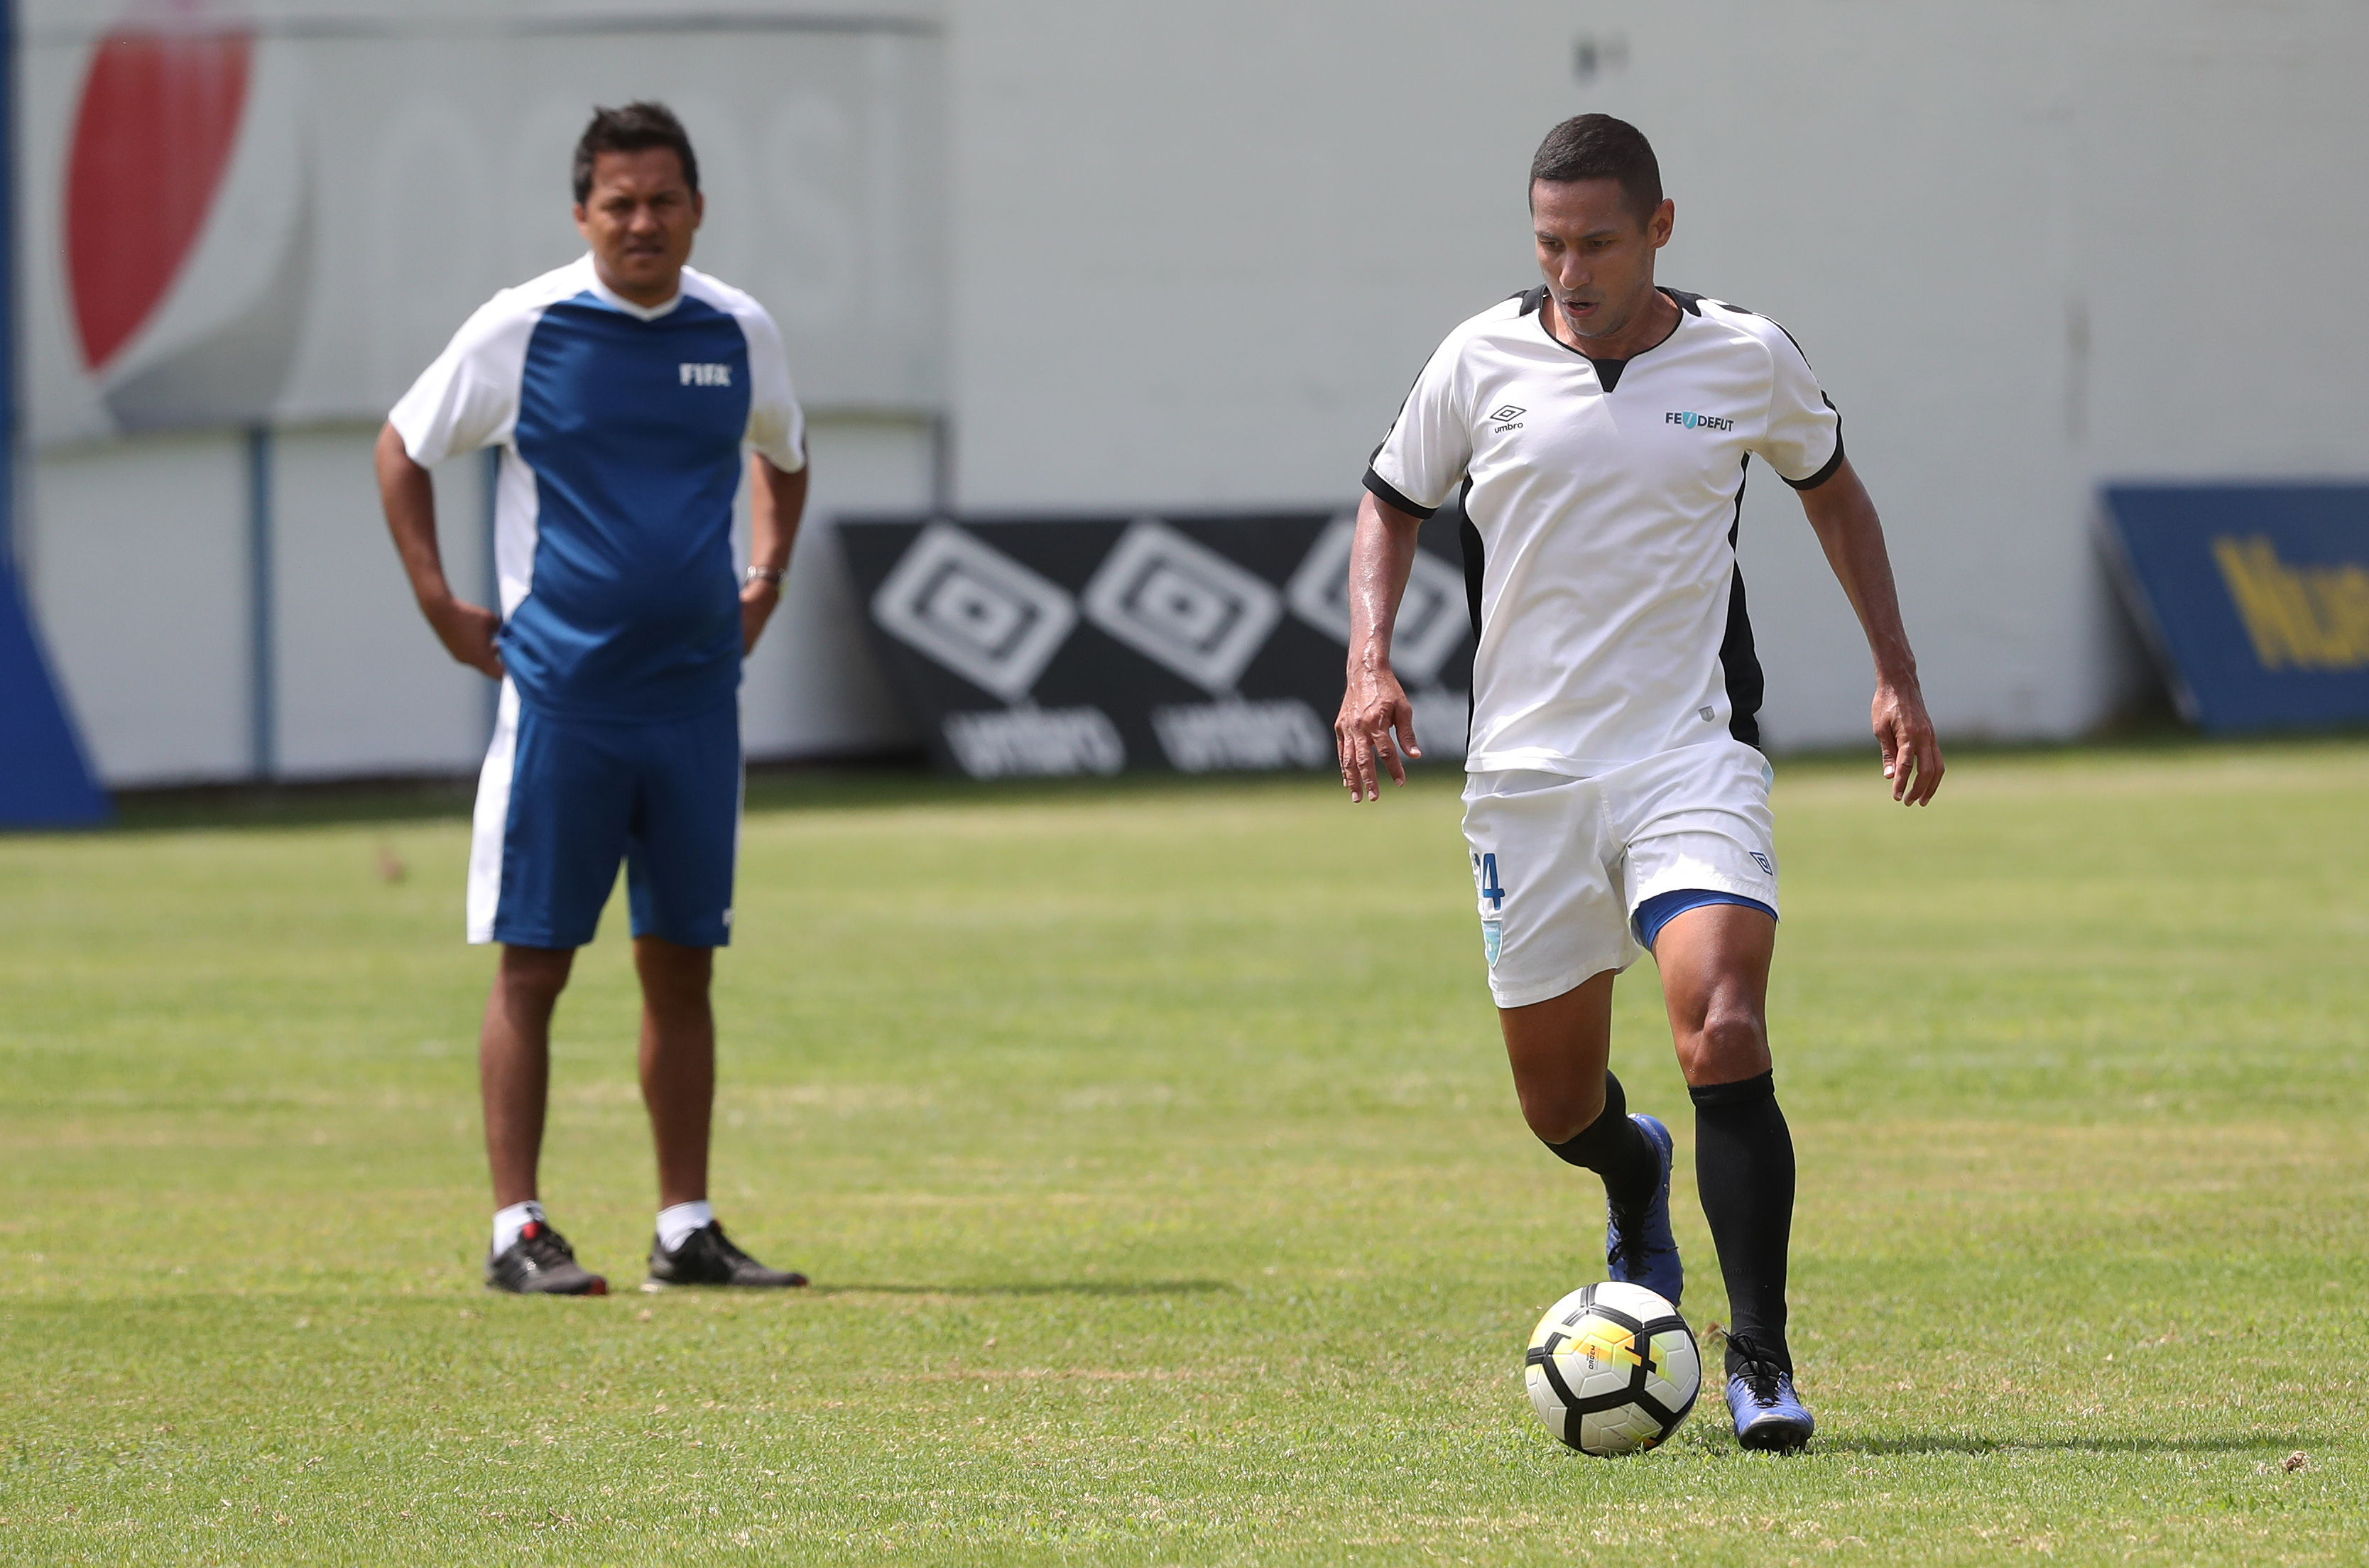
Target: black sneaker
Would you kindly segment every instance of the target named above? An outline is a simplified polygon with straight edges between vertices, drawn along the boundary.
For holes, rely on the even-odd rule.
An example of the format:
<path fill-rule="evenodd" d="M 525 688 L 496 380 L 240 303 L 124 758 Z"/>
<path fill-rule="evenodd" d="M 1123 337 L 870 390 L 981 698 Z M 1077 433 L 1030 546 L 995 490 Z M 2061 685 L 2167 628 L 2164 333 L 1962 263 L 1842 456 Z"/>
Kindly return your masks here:
<path fill-rule="evenodd" d="M 681 1247 L 668 1253 L 655 1238 L 649 1257 L 649 1277 L 643 1288 L 649 1290 L 677 1286 L 715 1286 L 766 1289 L 799 1288 L 810 1283 L 803 1273 L 772 1269 L 757 1262 L 727 1239 L 720 1224 L 713 1221 L 685 1238 Z"/>
<path fill-rule="evenodd" d="M 606 1296 L 606 1278 L 580 1266 L 565 1237 L 542 1220 L 530 1220 L 515 1242 L 497 1256 L 489 1253 L 486 1269 L 486 1288 L 512 1293 Z"/>

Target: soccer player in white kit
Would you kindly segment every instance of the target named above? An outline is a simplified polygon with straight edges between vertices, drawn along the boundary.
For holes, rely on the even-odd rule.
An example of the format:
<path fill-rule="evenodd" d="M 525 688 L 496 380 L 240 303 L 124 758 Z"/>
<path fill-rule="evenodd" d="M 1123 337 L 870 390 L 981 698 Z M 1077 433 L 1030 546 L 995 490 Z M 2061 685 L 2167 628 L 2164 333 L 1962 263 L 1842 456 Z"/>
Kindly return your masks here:
<path fill-rule="evenodd" d="M 1476 635 L 1465 821 L 1490 979 L 1525 1121 L 1555 1154 L 1604 1178 L 1608 1271 L 1678 1301 L 1684 1277 L 1668 1216 L 1671 1135 L 1655 1117 L 1631 1114 L 1608 1064 L 1613 980 L 1644 951 L 1654 954 L 1696 1116 L 1698 1184 L 1730 1299 L 1726 1395 L 1739 1440 L 1752 1449 L 1798 1449 L 1815 1425 L 1794 1391 L 1783 1288 L 1796 1173 L 1790 1134 L 1775 1096 L 1764 1004 L 1779 913 L 1768 766 L 1757 749 L 1761 686 L 1734 546 L 1746 467 L 1756 455 L 1795 490 L 1868 638 L 1876 671 L 1871 724 L 1895 801 L 1929 802 L 1944 767 L 1901 620 L 1879 517 L 1843 452 L 1839 418 L 1788 332 L 1750 311 L 1654 285 L 1654 260 L 1675 221 L 1649 143 L 1632 125 L 1601 114 L 1558 124 L 1535 155 L 1528 194 L 1543 284 L 1481 313 L 1452 331 L 1424 368 L 1367 474 L 1351 568 L 1353 634 L 1337 735 L 1344 782 L 1356 801 L 1378 798 L 1380 771 L 1404 783 L 1400 751 L 1420 757 L 1410 703 L 1390 667 L 1390 631 L 1423 522 L 1462 487 Z"/>

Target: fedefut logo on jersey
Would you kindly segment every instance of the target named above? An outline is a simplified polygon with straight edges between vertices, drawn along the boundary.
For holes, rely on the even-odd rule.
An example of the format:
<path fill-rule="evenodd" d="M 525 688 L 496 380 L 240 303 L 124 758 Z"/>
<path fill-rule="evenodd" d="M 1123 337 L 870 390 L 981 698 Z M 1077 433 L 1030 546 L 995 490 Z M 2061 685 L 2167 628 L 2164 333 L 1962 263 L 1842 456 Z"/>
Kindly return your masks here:
<path fill-rule="evenodd" d="M 1700 429 L 1716 431 L 1726 431 L 1734 429 L 1734 419 L 1687 411 L 1672 411 L 1665 414 L 1665 422 L 1679 425 L 1688 429 Z"/>

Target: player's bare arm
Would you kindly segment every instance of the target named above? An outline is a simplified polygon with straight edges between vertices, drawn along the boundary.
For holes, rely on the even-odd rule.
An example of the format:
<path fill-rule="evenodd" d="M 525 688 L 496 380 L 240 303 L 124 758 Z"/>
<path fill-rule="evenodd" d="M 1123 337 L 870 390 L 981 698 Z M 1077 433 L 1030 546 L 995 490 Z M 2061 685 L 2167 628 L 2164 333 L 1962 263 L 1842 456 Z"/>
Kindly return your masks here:
<path fill-rule="evenodd" d="M 1871 725 L 1881 750 L 1883 776 L 1892 782 L 1894 799 L 1907 805 L 1926 805 L 1937 791 L 1945 769 L 1940 745 L 1921 692 L 1915 658 L 1905 630 L 1880 520 L 1867 490 L 1846 458 L 1824 483 L 1799 493 L 1808 520 L 1866 635 L 1875 667 L 1876 685 L 1871 705 Z"/>
<path fill-rule="evenodd" d="M 1349 569 L 1348 594 L 1352 627 L 1344 701 L 1336 723 L 1336 742 L 1344 783 L 1356 803 L 1379 798 L 1379 771 L 1385 767 L 1398 785 L 1405 783 L 1404 765 L 1390 732 L 1395 727 L 1408 757 L 1423 755 L 1413 730 L 1412 706 L 1390 663 L 1390 634 L 1409 580 L 1422 520 L 1390 506 L 1368 492 L 1360 501 Z"/>
<path fill-rule="evenodd" d="M 391 425 L 383 426 L 376 446 L 375 467 L 384 513 L 399 556 L 422 613 L 453 659 L 498 681 L 505 674 L 495 639 L 501 622 L 495 612 L 456 598 L 441 564 L 432 480 L 429 471 L 410 457 L 398 432 Z"/>
<path fill-rule="evenodd" d="M 744 655 L 752 649 L 778 602 L 807 494 L 810 470 L 807 466 L 786 474 L 761 453 L 750 453 L 750 557 L 740 595 Z"/>

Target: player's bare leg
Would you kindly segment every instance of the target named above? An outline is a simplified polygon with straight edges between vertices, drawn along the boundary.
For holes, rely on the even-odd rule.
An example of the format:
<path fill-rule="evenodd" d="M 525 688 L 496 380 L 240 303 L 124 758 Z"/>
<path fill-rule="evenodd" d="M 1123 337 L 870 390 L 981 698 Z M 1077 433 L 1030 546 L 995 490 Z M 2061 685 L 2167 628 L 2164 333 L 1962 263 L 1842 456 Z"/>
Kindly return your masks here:
<path fill-rule="evenodd" d="M 484 1015 L 480 1041 L 481 1099 L 495 1204 L 499 1208 L 537 1199 L 539 1155 L 545 1124 L 549 1071 L 549 1028 L 556 1002 L 570 976 L 574 951 L 504 944 Z"/>
<path fill-rule="evenodd" d="M 1790 1449 L 1807 1442 L 1815 1424 L 1793 1393 L 1786 1329 L 1785 1283 L 1795 1185 L 1795 1151 L 1775 1093 L 1766 1021 L 1766 993 L 1778 922 L 1763 910 L 1717 903 L 1677 914 L 1659 933 L 1654 945 L 1676 1050 L 1697 1109 L 1698 1185 L 1722 1266 L 1732 1318 L 1726 1356 L 1729 1403 L 1741 1441 L 1752 1448 Z"/>
<path fill-rule="evenodd" d="M 1523 1116 L 1534 1135 L 1551 1146 L 1565 1143 L 1596 1120 L 1605 1106 L 1615 971 L 1607 971 L 1556 997 L 1530 1005 L 1498 1010 L 1501 1026 Z"/>
<path fill-rule="evenodd" d="M 808 1283 L 802 1272 L 768 1268 L 729 1242 L 707 1201 L 710 1145 L 715 1083 L 715 1028 L 711 1002 L 714 950 L 645 936 L 635 939 L 635 959 L 643 996 L 639 1074 L 656 1145 L 660 1204 L 647 1288 L 690 1285 L 785 1289 Z"/>
<path fill-rule="evenodd" d="M 1614 971 L 1608 970 L 1546 1001 L 1499 1010 L 1501 1024 L 1525 1121 L 1559 1159 L 1595 1172 L 1605 1181 L 1608 1205 L 1607 1265 L 1612 1277 L 1646 1286 L 1676 1304 L 1683 1290 L 1683 1273 L 1668 1221 L 1669 1136 L 1658 1120 L 1629 1115 L 1624 1091 L 1608 1068 Z"/>
<path fill-rule="evenodd" d="M 605 1295 L 606 1280 L 578 1265 L 565 1238 L 548 1226 L 537 1199 L 539 1155 L 546 1120 L 550 1020 L 572 969 L 573 950 L 504 944 L 480 1031 L 481 1095 L 488 1157 L 497 1207 L 494 1239 L 487 1254 L 486 1282 L 490 1288 L 529 1294 Z"/>
<path fill-rule="evenodd" d="M 711 999 L 713 949 L 681 945 L 654 937 L 636 937 L 633 950 L 643 997 L 639 1057 L 640 1083 L 653 1128 L 661 1207 L 706 1200 L 714 1085 L 715 1035 Z"/>
<path fill-rule="evenodd" d="M 1773 956 L 1777 922 L 1760 910 L 1736 905 L 1711 903 L 1673 917 L 1656 937 L 1654 951 L 1679 1066 L 1690 1088 L 1744 1081 L 1772 1070 L 1765 1018 L 1768 980 Z"/>

